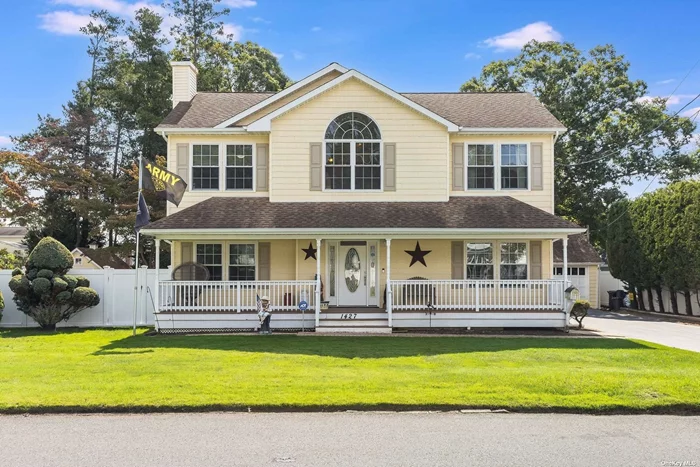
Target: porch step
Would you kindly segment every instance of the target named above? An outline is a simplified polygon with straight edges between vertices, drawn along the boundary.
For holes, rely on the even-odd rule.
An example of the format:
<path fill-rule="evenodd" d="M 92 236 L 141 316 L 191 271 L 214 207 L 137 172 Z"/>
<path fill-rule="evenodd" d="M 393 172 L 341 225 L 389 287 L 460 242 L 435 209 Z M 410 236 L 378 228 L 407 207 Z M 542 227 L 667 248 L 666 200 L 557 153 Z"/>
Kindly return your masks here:
<path fill-rule="evenodd" d="M 378 319 L 383 320 L 387 320 L 387 313 L 383 311 L 352 311 L 330 310 L 326 312 L 321 311 L 320 318 L 322 320 L 339 320 L 346 321 L 369 320 L 373 320 Z"/>
<path fill-rule="evenodd" d="M 321 319 L 316 329 L 317 332 L 338 333 L 391 333 L 392 331 L 388 324 L 388 320 L 386 317 L 382 318 L 368 319 L 364 317 L 357 319 Z"/>
<path fill-rule="evenodd" d="M 356 333 L 385 334 L 392 334 L 392 329 L 388 326 L 343 326 L 337 327 L 320 325 L 316 329 L 316 333 Z"/>

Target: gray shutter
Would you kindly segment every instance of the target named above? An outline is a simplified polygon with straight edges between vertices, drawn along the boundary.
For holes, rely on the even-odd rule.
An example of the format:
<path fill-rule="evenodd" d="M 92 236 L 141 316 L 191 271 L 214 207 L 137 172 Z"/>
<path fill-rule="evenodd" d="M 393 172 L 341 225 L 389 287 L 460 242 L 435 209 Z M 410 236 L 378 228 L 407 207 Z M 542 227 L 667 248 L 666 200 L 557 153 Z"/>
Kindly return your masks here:
<path fill-rule="evenodd" d="M 263 192 L 268 191 L 269 163 L 269 144 L 256 144 L 256 190 Z"/>
<path fill-rule="evenodd" d="M 384 191 L 396 191 L 396 143 L 384 143 Z"/>
<path fill-rule="evenodd" d="M 176 145 L 177 159 L 177 174 L 185 183 L 189 184 L 189 144 L 185 143 L 179 143 Z"/>
<path fill-rule="evenodd" d="M 530 241 L 530 279 L 542 279 L 542 241 Z"/>
<path fill-rule="evenodd" d="M 193 242 L 181 242 L 181 264 L 193 261 Z"/>
<path fill-rule="evenodd" d="M 543 190 L 543 143 L 531 143 L 530 147 L 531 157 L 531 190 Z"/>
<path fill-rule="evenodd" d="M 270 266 L 271 246 L 270 242 L 258 242 L 258 259 L 257 263 L 258 271 L 258 280 L 270 280 L 271 274 Z"/>
<path fill-rule="evenodd" d="M 322 156 L 322 143 L 310 143 L 310 191 L 322 191 L 322 170 L 323 165 Z"/>
<path fill-rule="evenodd" d="M 459 280 L 464 279 L 464 242 L 460 241 L 452 241 L 451 244 L 451 278 L 454 280 Z"/>
<path fill-rule="evenodd" d="M 465 175 L 464 147 L 464 143 L 454 143 L 452 146 L 452 187 L 453 191 L 463 191 L 465 188 L 464 183 Z"/>

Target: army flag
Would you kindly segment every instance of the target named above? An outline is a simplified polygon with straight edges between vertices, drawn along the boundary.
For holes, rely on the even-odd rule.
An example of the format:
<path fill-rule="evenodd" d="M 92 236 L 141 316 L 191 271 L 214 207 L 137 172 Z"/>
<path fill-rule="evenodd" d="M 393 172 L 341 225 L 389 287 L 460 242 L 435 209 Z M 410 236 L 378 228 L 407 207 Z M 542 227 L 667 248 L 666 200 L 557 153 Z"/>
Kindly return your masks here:
<path fill-rule="evenodd" d="M 143 188 L 154 191 L 162 198 L 178 206 L 179 205 L 188 185 L 177 175 L 150 162 L 146 162 L 143 172 Z"/>

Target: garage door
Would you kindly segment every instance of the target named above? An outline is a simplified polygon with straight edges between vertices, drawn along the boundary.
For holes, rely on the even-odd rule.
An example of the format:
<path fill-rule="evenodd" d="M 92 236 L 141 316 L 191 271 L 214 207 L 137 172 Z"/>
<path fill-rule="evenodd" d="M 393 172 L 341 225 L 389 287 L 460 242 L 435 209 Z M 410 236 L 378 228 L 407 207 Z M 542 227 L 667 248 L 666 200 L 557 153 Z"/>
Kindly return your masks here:
<path fill-rule="evenodd" d="M 590 300 L 589 293 L 589 281 L 587 273 L 587 267 L 568 267 L 568 278 L 572 285 L 578 289 L 582 299 Z M 555 277 L 563 277 L 563 267 L 555 267 L 553 273 Z"/>

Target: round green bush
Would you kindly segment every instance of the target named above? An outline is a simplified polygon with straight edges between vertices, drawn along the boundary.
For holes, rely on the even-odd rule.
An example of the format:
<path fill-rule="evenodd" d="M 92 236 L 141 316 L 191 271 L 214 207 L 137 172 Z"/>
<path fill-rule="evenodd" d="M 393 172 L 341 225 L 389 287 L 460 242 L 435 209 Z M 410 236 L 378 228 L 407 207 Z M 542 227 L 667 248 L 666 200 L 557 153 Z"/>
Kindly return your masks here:
<path fill-rule="evenodd" d="M 59 277 L 55 277 L 52 279 L 53 287 L 54 291 L 60 292 L 65 291 L 68 287 L 68 285 L 66 281 Z"/>
<path fill-rule="evenodd" d="M 13 270 L 11 276 L 12 274 L 12 277 L 23 274 L 22 270 L 18 268 L 17 268 Z"/>
<path fill-rule="evenodd" d="M 27 269 L 47 269 L 59 274 L 64 274 L 73 267 L 74 260 L 69 250 L 63 244 L 51 237 L 45 237 L 38 243 L 27 258 Z"/>
<path fill-rule="evenodd" d="M 53 271 L 46 269 L 42 269 L 38 271 L 37 276 L 37 277 L 42 278 L 51 279 L 54 275 Z"/>
<path fill-rule="evenodd" d="M 99 296 L 95 290 L 90 288 L 84 287 L 77 287 L 72 294 L 71 300 L 71 304 L 75 306 L 86 307 L 93 307 L 99 304 L 100 300 Z"/>
<path fill-rule="evenodd" d="M 28 269 L 26 276 L 30 281 L 35 279 L 36 278 L 38 273 L 38 269 L 34 268 L 32 269 Z"/>
<path fill-rule="evenodd" d="M 20 275 L 16 275 L 18 276 L 13 276 L 9 283 L 10 290 L 17 295 L 25 295 L 29 291 L 31 287 L 31 283 L 26 276 Z"/>
<path fill-rule="evenodd" d="M 88 279 L 84 276 L 75 276 L 75 277 L 77 281 L 77 286 L 80 287 L 89 287 L 90 285 L 90 283 Z"/>
<path fill-rule="evenodd" d="M 5 306 L 4 302 L 4 298 L 3 297 L 2 292 L 0 292 L 0 312 L 2 312 L 3 311 Z M 1 317 L 1 313 L 0 315 Z"/>
<path fill-rule="evenodd" d="M 57 294 L 56 298 L 56 302 L 62 304 L 67 303 L 71 300 L 72 294 L 72 293 L 68 291 L 64 291 Z"/>
<path fill-rule="evenodd" d="M 43 295 L 48 293 L 51 291 L 52 285 L 48 279 L 44 278 L 37 278 L 32 281 L 32 287 L 34 292 L 39 295 Z"/>
<path fill-rule="evenodd" d="M 73 276 L 69 275 L 66 275 L 61 277 L 67 284 L 67 286 L 68 290 L 72 290 L 74 289 L 78 286 L 78 282 L 77 279 Z"/>

